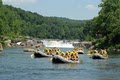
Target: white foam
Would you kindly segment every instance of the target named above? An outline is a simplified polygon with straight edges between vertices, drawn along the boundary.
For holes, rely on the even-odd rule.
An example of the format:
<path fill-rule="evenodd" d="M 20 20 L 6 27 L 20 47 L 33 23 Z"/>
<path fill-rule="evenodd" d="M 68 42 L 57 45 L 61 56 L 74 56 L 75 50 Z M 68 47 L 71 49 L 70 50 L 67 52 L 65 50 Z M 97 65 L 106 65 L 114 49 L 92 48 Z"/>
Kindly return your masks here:
<path fill-rule="evenodd" d="M 42 41 L 45 47 L 53 47 L 66 48 L 74 48 L 74 45 L 73 47 L 72 43 L 60 41 L 49 41 L 45 40 L 43 41 Z"/>

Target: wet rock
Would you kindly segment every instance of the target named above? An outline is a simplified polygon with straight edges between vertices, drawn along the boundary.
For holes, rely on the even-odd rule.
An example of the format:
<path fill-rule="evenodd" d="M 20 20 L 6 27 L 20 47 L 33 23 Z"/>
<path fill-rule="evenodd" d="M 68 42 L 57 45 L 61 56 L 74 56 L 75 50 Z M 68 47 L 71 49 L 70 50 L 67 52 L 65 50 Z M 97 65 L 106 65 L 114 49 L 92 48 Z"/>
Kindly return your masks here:
<path fill-rule="evenodd" d="M 1 42 L 0 45 L 0 51 L 4 50 L 3 49 Z"/>

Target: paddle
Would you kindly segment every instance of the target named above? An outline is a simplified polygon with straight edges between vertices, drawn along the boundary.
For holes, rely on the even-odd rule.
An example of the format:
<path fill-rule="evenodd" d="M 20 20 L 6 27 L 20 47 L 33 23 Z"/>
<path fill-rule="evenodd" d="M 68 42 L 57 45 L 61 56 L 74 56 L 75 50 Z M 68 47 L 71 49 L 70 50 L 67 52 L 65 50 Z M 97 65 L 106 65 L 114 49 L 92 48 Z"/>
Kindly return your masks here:
<path fill-rule="evenodd" d="M 50 60 L 54 59 L 52 58 L 48 59 Z"/>
<path fill-rule="evenodd" d="M 31 54 L 31 58 L 34 58 L 35 57 L 34 54 Z"/>

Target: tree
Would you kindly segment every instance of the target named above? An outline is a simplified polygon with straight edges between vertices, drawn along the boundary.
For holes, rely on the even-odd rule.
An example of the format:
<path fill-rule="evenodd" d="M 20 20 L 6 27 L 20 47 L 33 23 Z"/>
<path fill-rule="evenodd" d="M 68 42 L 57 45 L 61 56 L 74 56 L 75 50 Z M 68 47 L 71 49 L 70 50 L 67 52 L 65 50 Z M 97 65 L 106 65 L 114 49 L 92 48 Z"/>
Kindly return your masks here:
<path fill-rule="evenodd" d="M 2 0 L 0 0 L 0 7 L 2 4 Z"/>
<path fill-rule="evenodd" d="M 19 8 L 17 8 L 7 5 L 3 5 L 4 6 L 0 7 L 0 35 L 9 36 L 9 37 L 22 36 L 22 35 L 25 36 L 37 37 L 41 38 L 54 39 L 79 39 L 80 35 L 83 34 L 83 30 L 86 25 L 85 23 L 88 21 L 84 20 L 73 20 L 65 18 L 57 17 L 45 17 L 36 13 L 31 13 L 33 12 L 23 10 Z M 82 36 L 83 40 L 85 36 Z M 0 0 L 1 1 L 1 5 L 2 3 L 2 1 Z"/>
<path fill-rule="evenodd" d="M 98 37 L 98 34 L 102 35 L 102 38 L 105 38 L 100 40 L 105 40 L 100 42 L 102 42 L 101 45 L 107 46 L 114 45 L 118 45 L 116 44 L 120 43 L 119 39 L 120 35 L 120 26 L 119 28 L 120 24 L 120 0 L 102 0 L 102 3 L 98 6 L 102 8 L 101 9 L 99 13 L 99 16 L 95 18 L 91 21 L 93 21 L 94 30 L 93 28 L 93 33 L 95 33 Z"/>

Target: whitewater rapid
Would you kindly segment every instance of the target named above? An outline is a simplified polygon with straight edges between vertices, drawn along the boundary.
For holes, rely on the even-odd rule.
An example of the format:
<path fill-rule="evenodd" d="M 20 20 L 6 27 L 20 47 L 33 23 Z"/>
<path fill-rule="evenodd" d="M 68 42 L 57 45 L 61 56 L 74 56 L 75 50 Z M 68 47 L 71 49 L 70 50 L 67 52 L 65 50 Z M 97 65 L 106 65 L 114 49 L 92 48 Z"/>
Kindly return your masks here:
<path fill-rule="evenodd" d="M 68 42 L 60 41 L 50 41 L 44 40 L 42 41 L 44 46 L 47 47 L 52 47 L 65 48 L 74 48 L 73 44 Z"/>

